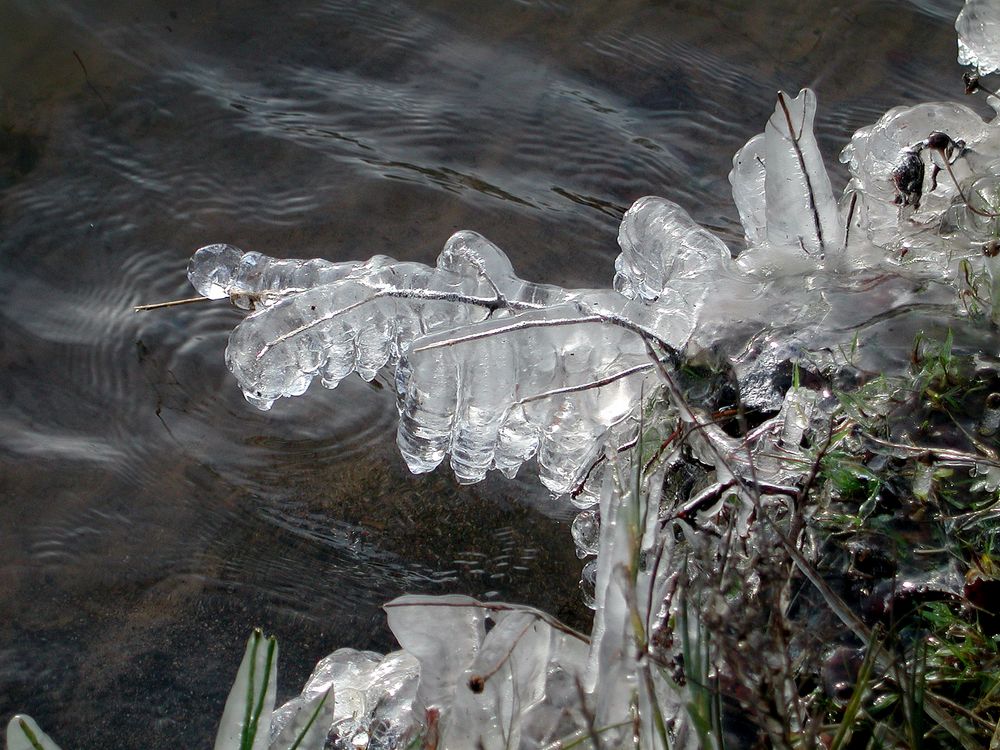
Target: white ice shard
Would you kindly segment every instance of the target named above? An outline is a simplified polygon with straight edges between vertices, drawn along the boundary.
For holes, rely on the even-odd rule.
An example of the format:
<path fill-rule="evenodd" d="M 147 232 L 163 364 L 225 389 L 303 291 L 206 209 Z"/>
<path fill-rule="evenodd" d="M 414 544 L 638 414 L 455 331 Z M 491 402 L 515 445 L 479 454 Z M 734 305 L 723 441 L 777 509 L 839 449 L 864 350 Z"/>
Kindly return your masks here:
<path fill-rule="evenodd" d="M 215 742 L 215 750 L 230 750 L 237 747 L 249 750 L 268 750 L 270 720 L 275 701 L 277 666 L 277 641 L 272 637 L 264 637 L 260 630 L 255 630 L 249 639 L 235 682 L 227 699 Z"/>
<path fill-rule="evenodd" d="M 766 276 L 813 270 L 827 265 L 835 268 L 842 250 L 844 230 L 828 174 L 814 134 L 813 125 L 816 109 L 816 95 L 809 89 L 803 89 L 796 98 L 779 91 L 777 105 L 762 134 L 755 136 L 736 154 L 730 178 L 734 197 L 743 224 L 748 247 L 740 258 L 740 264 L 745 270 Z"/>
<path fill-rule="evenodd" d="M 6 734 L 6 750 L 61 750 L 47 734 L 39 728 L 37 724 L 30 716 L 19 714 L 11 718 L 8 724 Z"/>
<path fill-rule="evenodd" d="M 766 225 L 766 134 L 760 133 L 749 140 L 733 157 L 733 168 L 729 175 L 733 199 L 739 214 L 748 248 L 756 247 L 763 244 L 767 240 Z"/>
<path fill-rule="evenodd" d="M 420 687 L 414 704 L 415 716 L 426 723 L 434 722 L 437 745 L 441 750 L 539 748 L 581 729 L 583 717 L 572 709 L 580 705 L 576 684 L 586 665 L 587 639 L 561 627 L 554 627 L 552 619 L 535 610 L 514 605 L 481 603 L 467 597 L 452 596 L 436 597 L 403 596 L 385 605 L 390 627 L 403 648 L 420 660 Z"/>
<path fill-rule="evenodd" d="M 960 64 L 973 66 L 983 75 L 1000 71 L 1000 7 L 995 0 L 967 0 L 964 7 L 957 18 L 955 26 L 958 33 L 958 60 Z"/>

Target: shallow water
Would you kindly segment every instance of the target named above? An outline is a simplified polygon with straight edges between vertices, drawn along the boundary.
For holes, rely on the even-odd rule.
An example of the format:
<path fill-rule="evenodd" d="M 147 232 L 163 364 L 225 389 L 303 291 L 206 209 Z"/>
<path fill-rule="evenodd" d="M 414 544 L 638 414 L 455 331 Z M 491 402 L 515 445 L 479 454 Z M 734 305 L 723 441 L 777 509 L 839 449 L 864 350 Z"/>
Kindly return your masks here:
<path fill-rule="evenodd" d="M 243 401 L 221 358 L 236 311 L 202 305 L 137 315 L 131 305 L 190 295 L 183 272 L 193 249 L 218 240 L 284 257 L 366 258 L 376 253 L 430 262 L 454 229 L 475 228 L 506 250 L 520 276 L 570 286 L 610 285 L 618 219 L 635 198 L 652 193 L 675 200 L 737 248 L 742 236 L 726 179 L 734 151 L 764 126 L 776 89 L 813 85 L 821 100 L 817 129 L 830 163 L 850 134 L 892 105 L 963 96 L 952 25 L 961 1 L 739 0 L 412 2 L 198 0 L 193 2 L 0 0 L 0 720 L 24 710 L 68 748 L 193 747 L 208 744 L 250 627 L 260 624 L 282 640 L 281 692 L 295 692 L 316 660 L 335 647 L 391 648 L 380 605 L 402 591 L 457 592 L 527 601 L 583 625 L 566 508 L 553 504 L 529 478 L 458 489 L 447 474 L 411 479 L 395 453 L 392 399 L 356 380 L 257 412 Z"/>

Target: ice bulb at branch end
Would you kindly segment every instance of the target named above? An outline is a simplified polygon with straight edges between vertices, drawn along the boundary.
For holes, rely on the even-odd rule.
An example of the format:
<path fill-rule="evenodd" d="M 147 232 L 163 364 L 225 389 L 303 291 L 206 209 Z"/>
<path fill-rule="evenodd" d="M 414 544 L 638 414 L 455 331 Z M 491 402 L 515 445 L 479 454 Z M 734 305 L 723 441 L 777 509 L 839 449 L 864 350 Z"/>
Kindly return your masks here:
<path fill-rule="evenodd" d="M 197 250 L 189 261 L 188 270 L 188 279 L 198 293 L 211 299 L 223 299 L 229 297 L 234 280 L 233 276 L 244 254 L 239 248 L 226 244 L 211 244 Z"/>

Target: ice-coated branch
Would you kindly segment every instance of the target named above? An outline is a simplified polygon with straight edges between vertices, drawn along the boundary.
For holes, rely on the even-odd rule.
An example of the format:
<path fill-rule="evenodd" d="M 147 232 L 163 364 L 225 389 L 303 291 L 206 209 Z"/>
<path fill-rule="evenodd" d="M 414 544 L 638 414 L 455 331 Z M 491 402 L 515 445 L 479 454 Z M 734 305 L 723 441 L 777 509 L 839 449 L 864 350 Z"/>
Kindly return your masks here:
<path fill-rule="evenodd" d="M 316 377 L 331 388 L 353 371 L 370 380 L 383 368 L 394 366 L 400 421 L 397 443 L 413 472 L 430 471 L 448 455 L 459 481 L 476 482 L 492 467 L 512 476 L 523 462 L 537 455 L 542 481 L 558 494 L 574 488 L 612 433 L 619 444 L 635 432 L 640 391 L 651 370 L 643 352 L 642 336 L 648 336 L 675 354 L 688 343 L 707 288 L 708 275 L 722 269 L 734 273 L 726 247 L 671 203 L 650 197 L 632 211 L 623 226 L 684 233 L 689 241 L 679 250 L 662 243 L 657 252 L 620 265 L 619 277 L 630 290 L 640 278 L 653 303 L 609 291 L 565 290 L 518 280 L 502 252 L 479 235 L 463 231 L 450 239 L 434 268 L 379 257 L 365 263 L 282 261 L 216 244 L 196 252 L 188 271 L 194 286 L 206 296 L 252 302 L 256 308 L 232 333 L 226 359 L 251 404 L 267 409 L 277 398 L 301 394 Z"/>
<path fill-rule="evenodd" d="M 839 207 L 814 136 L 815 96 L 806 89 L 793 99 L 781 92 L 765 130 L 737 152 L 730 177 L 748 248 L 735 259 L 723 241 L 668 199 L 642 197 L 624 214 L 612 290 L 568 290 L 520 280 L 499 248 L 470 231 L 453 235 L 433 267 L 377 256 L 367 261 L 280 260 L 218 244 L 196 252 L 188 274 L 200 294 L 252 311 L 231 335 L 226 360 L 250 402 L 266 410 L 279 398 L 301 394 L 316 377 L 330 388 L 355 371 L 366 380 L 391 367 L 400 419 L 396 442 L 413 472 L 427 472 L 447 459 L 461 482 L 476 482 L 492 467 L 510 475 L 536 457 L 542 481 L 555 493 L 587 494 L 600 503 L 574 520 L 573 534 L 594 572 L 595 627 L 589 640 L 534 610 L 458 597 L 404 597 L 386 605 L 390 627 L 405 650 L 385 657 L 342 649 L 321 662 L 302 695 L 272 714 L 270 748 L 310 746 L 409 747 L 421 744 L 448 750 L 633 745 L 651 750 L 704 747 L 687 712 L 711 682 L 737 673 L 732 665 L 704 654 L 691 659 L 689 612 L 724 620 L 737 587 L 756 597 L 755 569 L 769 546 L 782 551 L 782 565 L 796 566 L 860 640 L 872 643 L 868 630 L 815 571 L 800 545 L 805 517 L 802 506 L 834 442 L 852 440 L 848 423 L 833 424 L 835 398 L 827 391 L 778 384 L 774 370 L 805 352 L 843 351 L 843 339 L 920 304 L 953 302 L 955 264 L 992 278 L 990 298 L 976 296 L 983 326 L 1000 318 L 1000 131 L 960 104 L 929 104 L 897 109 L 857 133 L 843 155 L 852 179 Z M 695 359 L 733 368 L 740 407 L 756 408 L 763 419 L 736 437 L 716 419 L 738 410 L 693 401 L 677 366 Z M 996 69 L 997 8 L 992 0 L 969 0 L 959 23 L 961 56 L 985 74 Z M 1000 483 L 996 457 L 922 448 L 867 435 L 886 455 L 931 457 L 937 465 L 965 465 L 991 491 Z M 795 733 L 804 730 L 801 699 L 788 667 L 777 704 Z M 260 727 L 274 697 L 267 662 L 252 653 L 259 716 L 243 713 Z M 7 731 L 17 747 L 50 747 L 36 726 L 21 720 Z M 680 463 L 698 477 L 690 486 L 666 491 L 666 473 Z M 693 575 L 719 580 L 719 598 L 698 600 Z M 231 742 L 247 723 L 228 709 L 222 730 Z M 669 678 L 667 668 L 680 656 L 687 687 Z M 932 695 L 927 712 L 945 724 Z M 781 593 L 773 612 L 788 608 Z"/>
<path fill-rule="evenodd" d="M 281 260 L 219 244 L 199 249 L 188 268 L 192 284 L 204 297 L 227 298 L 251 312 L 231 333 L 226 360 L 250 403 L 267 410 L 279 398 L 301 395 L 315 378 L 330 389 L 353 372 L 368 380 L 391 368 L 400 418 L 396 441 L 412 472 L 428 472 L 447 459 L 460 482 L 479 482 L 491 468 L 512 476 L 523 463 L 536 457 L 542 482 L 558 495 L 579 489 L 605 455 L 605 448 L 633 444 L 641 421 L 641 396 L 663 385 L 646 352 L 647 340 L 676 364 L 706 350 L 738 362 L 736 373 L 748 404 L 777 410 L 785 392 L 758 386 L 772 367 L 803 349 L 839 346 L 844 332 L 912 303 L 911 278 L 949 277 L 959 259 L 986 269 L 982 249 L 995 247 L 1000 235 L 994 173 L 1000 136 L 969 109 L 956 104 L 930 104 L 891 111 L 876 124 L 858 131 L 843 157 L 852 173 L 843 212 L 837 203 L 814 135 L 815 95 L 806 88 L 793 98 L 781 92 L 764 132 L 751 139 L 735 157 L 730 179 L 749 247 L 736 260 L 721 239 L 695 222 L 684 209 L 663 198 L 642 197 L 623 215 L 613 290 L 569 290 L 519 279 L 502 251 L 477 233 L 461 231 L 448 240 L 434 267 L 377 256 L 365 261 Z M 755 468 L 742 455 L 746 450 L 710 423 L 687 420 L 708 464 L 718 463 L 716 452 L 748 474 Z M 785 480 L 783 463 L 768 456 L 769 435 L 755 441 L 761 470 L 779 484 Z M 932 253 L 943 232 L 956 227 L 979 246 Z M 747 341 L 784 341 L 746 356 Z M 881 295 L 871 295 L 860 273 L 877 279 Z"/>

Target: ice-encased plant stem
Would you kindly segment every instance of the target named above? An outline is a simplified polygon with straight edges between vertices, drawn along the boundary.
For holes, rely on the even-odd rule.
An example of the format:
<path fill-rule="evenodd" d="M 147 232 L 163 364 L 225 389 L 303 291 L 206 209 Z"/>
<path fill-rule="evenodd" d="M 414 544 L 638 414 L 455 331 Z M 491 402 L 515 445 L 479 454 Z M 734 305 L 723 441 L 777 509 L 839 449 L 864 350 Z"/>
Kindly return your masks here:
<path fill-rule="evenodd" d="M 6 744 L 7 750 L 61 750 L 50 737 L 41 730 L 31 717 L 23 715 L 15 715 L 8 724 L 6 735 Z"/>

